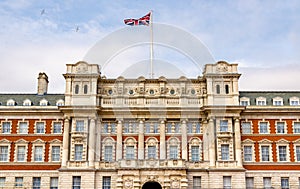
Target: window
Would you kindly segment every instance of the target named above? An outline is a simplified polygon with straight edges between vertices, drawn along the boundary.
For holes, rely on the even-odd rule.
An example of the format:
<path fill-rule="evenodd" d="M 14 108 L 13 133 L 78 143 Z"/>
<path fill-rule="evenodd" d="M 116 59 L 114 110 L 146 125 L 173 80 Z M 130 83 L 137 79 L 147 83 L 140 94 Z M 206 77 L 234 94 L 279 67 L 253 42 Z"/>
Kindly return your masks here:
<path fill-rule="evenodd" d="M 111 177 L 109 176 L 104 176 L 103 178 L 102 185 L 102 189 L 111 189 Z"/>
<path fill-rule="evenodd" d="M 220 85 L 216 85 L 216 94 L 220 94 Z"/>
<path fill-rule="evenodd" d="M 201 187 L 201 177 L 199 176 L 193 176 L 193 189 L 200 189 Z"/>
<path fill-rule="evenodd" d="M 76 129 L 74 129 L 78 132 L 83 132 L 84 130 L 84 121 L 82 120 L 77 120 L 76 123 Z"/>
<path fill-rule="evenodd" d="M 295 106 L 299 105 L 299 100 L 290 100 L 290 104 L 291 106 Z"/>
<path fill-rule="evenodd" d="M 221 147 L 221 160 L 229 160 L 229 145 L 226 144 L 222 144 Z"/>
<path fill-rule="evenodd" d="M 179 123 L 175 123 L 175 133 L 179 133 L 180 131 L 180 124 Z"/>
<path fill-rule="evenodd" d="M 251 134 L 251 122 L 242 122 L 242 133 L 245 134 Z"/>
<path fill-rule="evenodd" d="M 200 157 L 199 150 L 199 146 L 192 146 L 191 149 L 191 155 L 192 157 L 191 158 L 193 162 L 198 162 L 199 160 L 199 155 Z"/>
<path fill-rule="evenodd" d="M 256 105 L 261 106 L 267 105 L 266 104 L 266 99 L 264 98 L 262 99 L 256 99 Z"/>
<path fill-rule="evenodd" d="M 53 127 L 53 132 L 54 134 L 61 133 L 61 123 L 59 122 L 54 122 Z"/>
<path fill-rule="evenodd" d="M 154 123 L 153 126 L 153 133 L 158 133 L 159 132 L 159 128 L 157 123 Z"/>
<path fill-rule="evenodd" d="M 286 153 L 287 147 L 285 146 L 280 146 L 278 147 L 279 153 L 279 161 L 287 161 L 287 151 Z"/>
<path fill-rule="evenodd" d="M 155 159 L 156 157 L 156 146 L 148 146 L 148 159 Z"/>
<path fill-rule="evenodd" d="M 28 99 L 27 99 L 23 101 L 23 106 L 31 106 L 32 104 L 32 102 Z"/>
<path fill-rule="evenodd" d="M 167 123 L 167 133 L 172 133 L 172 124 L 171 123 Z"/>
<path fill-rule="evenodd" d="M 60 161 L 60 146 L 52 146 L 52 148 L 51 157 L 52 161 Z"/>
<path fill-rule="evenodd" d="M 300 161 L 300 146 L 296 146 L 296 157 L 297 161 Z"/>
<path fill-rule="evenodd" d="M 284 132 L 285 134 L 285 123 L 283 122 L 277 122 L 277 133 L 283 134 Z"/>
<path fill-rule="evenodd" d="M 231 189 L 231 176 L 223 176 L 223 188 L 226 189 Z"/>
<path fill-rule="evenodd" d="M 43 161 L 43 146 L 35 146 L 34 151 L 34 161 L 39 162 Z"/>
<path fill-rule="evenodd" d="M 229 85 L 225 85 L 225 93 L 228 94 L 229 94 Z"/>
<path fill-rule="evenodd" d="M 81 187 L 81 176 L 73 176 L 72 183 L 72 189 L 80 189 Z"/>
<path fill-rule="evenodd" d="M 269 146 L 261 146 L 261 157 L 262 159 L 260 160 L 265 161 L 270 161 L 269 156 Z"/>
<path fill-rule="evenodd" d="M 79 85 L 75 85 L 75 94 L 78 94 L 79 92 Z"/>
<path fill-rule="evenodd" d="M 111 123 L 110 125 L 111 129 L 111 133 L 116 133 L 116 124 L 115 123 Z"/>
<path fill-rule="evenodd" d="M 4 177 L 0 177 L 0 188 L 3 189 L 5 186 L 5 182 L 6 178 Z"/>
<path fill-rule="evenodd" d="M 244 154 L 244 161 L 252 161 L 252 146 L 244 146 L 244 152 L 243 150 Z"/>
<path fill-rule="evenodd" d="M 109 133 L 109 127 L 108 123 L 104 123 L 103 126 L 103 133 Z"/>
<path fill-rule="evenodd" d="M 75 145 L 75 161 L 81 161 L 82 160 L 83 146 L 84 145 L 78 144 L 80 145 Z"/>
<path fill-rule="evenodd" d="M 294 122 L 293 127 L 294 125 L 294 133 L 300 133 L 300 122 Z"/>
<path fill-rule="evenodd" d="M 124 123 L 123 128 L 123 132 L 125 133 L 129 133 L 130 132 L 129 123 Z"/>
<path fill-rule="evenodd" d="M 262 134 L 268 133 L 268 122 L 260 122 L 259 125 L 259 132 Z"/>
<path fill-rule="evenodd" d="M 48 101 L 46 99 L 42 99 L 40 102 L 40 106 L 47 106 L 48 105 Z"/>
<path fill-rule="evenodd" d="M 126 159 L 134 159 L 135 157 L 135 153 L 134 146 L 127 146 L 126 149 Z"/>
<path fill-rule="evenodd" d="M 113 148 L 112 146 L 105 146 L 104 149 L 104 161 L 111 162 L 112 160 L 112 156 L 113 156 L 112 152 Z"/>
<path fill-rule="evenodd" d="M 18 146 L 17 149 L 17 161 L 20 162 L 24 162 L 25 160 L 25 155 L 26 147 L 24 146 Z"/>
<path fill-rule="evenodd" d="M 228 130 L 228 120 L 220 120 L 220 131 L 223 132 L 227 132 Z"/>
<path fill-rule="evenodd" d="M 33 177 L 33 179 L 32 183 L 33 187 L 31 188 L 36 189 L 40 189 L 41 185 L 41 177 Z"/>
<path fill-rule="evenodd" d="M 23 187 L 23 177 L 16 177 L 15 180 L 15 187 Z"/>
<path fill-rule="evenodd" d="M 51 177 L 50 180 L 50 189 L 58 189 L 58 177 Z"/>
<path fill-rule="evenodd" d="M 198 123 L 196 123 L 196 126 L 195 133 L 200 133 L 201 131 L 201 125 L 198 121 Z"/>
<path fill-rule="evenodd" d="M 9 122 L 2 122 L 2 133 L 5 134 L 9 134 L 10 132 L 11 127 L 11 123 Z"/>
<path fill-rule="evenodd" d="M 150 133 L 151 129 L 151 127 L 150 123 L 146 123 L 145 126 L 145 131 L 146 133 Z"/>
<path fill-rule="evenodd" d="M 289 189 L 289 178 L 281 178 L 281 189 Z"/>
<path fill-rule="evenodd" d="M 28 132 L 28 123 L 26 122 L 19 122 L 19 133 L 22 134 L 27 134 Z"/>
<path fill-rule="evenodd" d="M 243 106 L 248 106 L 249 105 L 248 101 L 242 100 L 244 101 L 240 101 L 240 105 Z"/>
<path fill-rule="evenodd" d="M 178 150 L 177 146 L 170 146 L 170 159 L 177 159 L 178 158 L 178 154 L 177 150 Z"/>
<path fill-rule="evenodd" d="M 7 162 L 8 160 L 8 146 L 0 146 L 0 162 Z"/>
<path fill-rule="evenodd" d="M 252 177 L 246 177 L 246 189 L 253 189 L 254 187 L 254 178 Z"/>
<path fill-rule="evenodd" d="M 191 123 L 187 123 L 187 133 L 193 133 L 193 124 Z"/>
<path fill-rule="evenodd" d="M 283 104 L 281 100 L 275 100 L 274 102 L 273 100 L 273 105 L 278 106 L 284 105 Z"/>
<path fill-rule="evenodd" d="M 84 85 L 84 94 L 87 94 L 88 92 L 88 85 Z"/>
<path fill-rule="evenodd" d="M 271 177 L 263 177 L 263 183 L 264 189 L 271 189 L 272 186 L 271 181 Z"/>
<path fill-rule="evenodd" d="M 37 122 L 36 125 L 36 133 L 40 134 L 44 134 L 45 133 L 44 122 Z"/>

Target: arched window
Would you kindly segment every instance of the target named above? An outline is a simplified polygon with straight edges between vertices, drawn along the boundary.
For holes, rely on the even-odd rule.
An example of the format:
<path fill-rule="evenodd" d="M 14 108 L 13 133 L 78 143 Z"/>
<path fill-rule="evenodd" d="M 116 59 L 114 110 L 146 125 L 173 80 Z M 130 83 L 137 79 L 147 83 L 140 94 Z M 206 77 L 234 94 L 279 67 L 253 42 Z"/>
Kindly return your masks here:
<path fill-rule="evenodd" d="M 79 85 L 75 85 L 75 94 L 78 94 L 79 92 Z"/>
<path fill-rule="evenodd" d="M 88 92 L 88 86 L 86 85 L 84 85 L 84 94 L 87 94 Z"/>
<path fill-rule="evenodd" d="M 228 94 L 229 94 L 229 85 L 225 85 L 225 93 Z"/>
<path fill-rule="evenodd" d="M 216 85 L 216 93 L 219 94 L 220 94 L 220 85 Z"/>

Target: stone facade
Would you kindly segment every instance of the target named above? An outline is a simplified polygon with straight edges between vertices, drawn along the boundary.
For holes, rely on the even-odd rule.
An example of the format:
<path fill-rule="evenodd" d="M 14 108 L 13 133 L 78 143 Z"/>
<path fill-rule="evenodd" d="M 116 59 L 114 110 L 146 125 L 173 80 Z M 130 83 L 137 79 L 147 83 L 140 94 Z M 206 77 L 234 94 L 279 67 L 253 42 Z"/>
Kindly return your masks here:
<path fill-rule="evenodd" d="M 260 188 L 270 186 L 277 188 L 292 188 L 299 187 L 300 138 L 300 121 L 299 92 L 241 92 L 238 88 L 239 73 L 237 69 L 238 65 L 221 61 L 214 64 L 206 64 L 202 76 L 193 79 L 184 77 L 173 79 L 162 77 L 151 79 L 140 77 L 136 79 L 128 79 L 121 77 L 109 79 L 101 75 L 98 65 L 81 62 L 67 65 L 67 71 L 64 75 L 66 82 L 65 94 L 47 94 L 48 76 L 42 72 L 39 76 L 38 94 L 0 94 L 0 120 L 1 124 L 0 145 L 0 186 L 7 188 L 19 187 L 27 188 L 33 186 L 43 188 L 93 188 L 136 189 L 159 188 L 167 189 L 218 188 Z"/>

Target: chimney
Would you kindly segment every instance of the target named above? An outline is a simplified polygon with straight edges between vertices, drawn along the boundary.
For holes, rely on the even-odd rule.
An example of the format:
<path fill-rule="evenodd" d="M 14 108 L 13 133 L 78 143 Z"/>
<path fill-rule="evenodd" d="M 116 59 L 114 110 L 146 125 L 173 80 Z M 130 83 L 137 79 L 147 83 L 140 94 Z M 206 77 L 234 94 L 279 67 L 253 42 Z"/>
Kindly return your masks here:
<path fill-rule="evenodd" d="M 48 85 L 49 81 L 48 82 L 48 77 L 44 72 L 40 72 L 38 78 L 38 85 L 37 94 L 39 95 L 43 95 L 47 94 Z"/>

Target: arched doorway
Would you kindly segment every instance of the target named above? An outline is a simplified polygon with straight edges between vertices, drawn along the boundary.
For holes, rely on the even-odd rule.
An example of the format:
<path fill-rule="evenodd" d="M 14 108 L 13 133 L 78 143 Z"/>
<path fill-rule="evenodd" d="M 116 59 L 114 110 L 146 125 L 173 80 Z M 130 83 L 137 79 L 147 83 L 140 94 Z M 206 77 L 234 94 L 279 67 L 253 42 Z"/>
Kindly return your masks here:
<path fill-rule="evenodd" d="M 152 182 L 147 182 L 143 185 L 142 189 L 162 189 L 161 185 L 157 182 L 156 182 L 150 181 Z"/>

